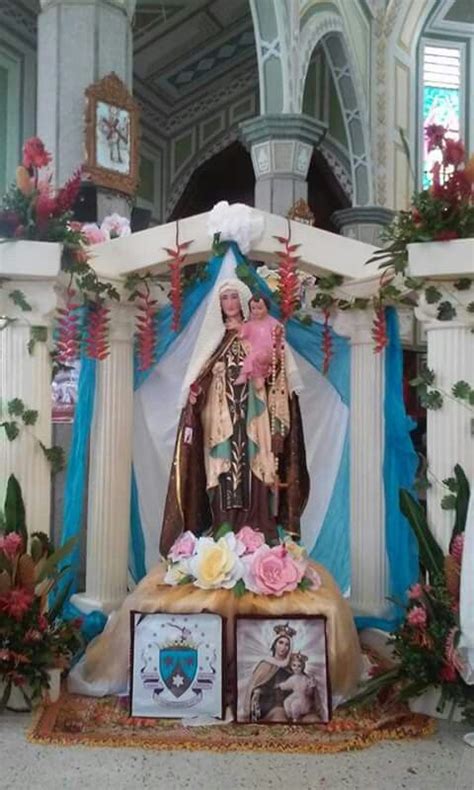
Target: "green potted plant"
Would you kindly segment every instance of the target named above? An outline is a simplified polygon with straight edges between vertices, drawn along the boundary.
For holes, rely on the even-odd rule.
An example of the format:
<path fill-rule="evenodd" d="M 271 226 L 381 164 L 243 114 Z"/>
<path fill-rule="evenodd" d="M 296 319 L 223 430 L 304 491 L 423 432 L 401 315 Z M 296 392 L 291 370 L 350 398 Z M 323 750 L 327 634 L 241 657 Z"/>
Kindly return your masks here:
<path fill-rule="evenodd" d="M 59 570 L 59 565 L 72 548 L 74 541 L 70 541 L 58 551 L 54 551 L 47 536 L 37 532 L 28 538 L 25 521 L 25 511 L 20 486 L 13 474 L 8 481 L 4 515 L 3 533 L 0 539 L 0 709 L 29 710 L 49 692 L 50 700 L 55 686 L 55 695 L 59 690 L 59 679 L 62 672 L 68 668 L 74 655 L 81 648 L 80 620 L 65 621 L 61 617 L 61 611 L 69 591 L 67 587 L 55 596 L 56 586 L 68 569 Z"/>

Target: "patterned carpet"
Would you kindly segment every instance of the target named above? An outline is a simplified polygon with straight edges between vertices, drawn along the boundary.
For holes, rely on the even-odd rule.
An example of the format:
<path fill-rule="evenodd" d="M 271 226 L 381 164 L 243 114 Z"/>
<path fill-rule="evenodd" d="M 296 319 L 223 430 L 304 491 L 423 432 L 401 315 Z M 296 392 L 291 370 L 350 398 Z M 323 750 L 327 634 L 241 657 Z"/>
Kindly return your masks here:
<path fill-rule="evenodd" d="M 423 715 L 411 713 L 407 707 L 399 704 L 386 708 L 376 705 L 366 710 L 336 710 L 333 720 L 329 724 L 300 726 L 280 725 L 229 724 L 201 726 L 187 726 L 178 721 L 130 718 L 128 714 L 128 700 L 112 697 L 98 699 L 77 695 L 70 695 L 64 691 L 57 702 L 38 710 L 28 738 L 31 742 L 44 744 L 130 747 L 163 750 L 237 751 L 241 752 L 330 753 L 367 748 L 373 744 L 385 740 L 399 740 L 429 736 L 436 730 L 434 721 Z"/>

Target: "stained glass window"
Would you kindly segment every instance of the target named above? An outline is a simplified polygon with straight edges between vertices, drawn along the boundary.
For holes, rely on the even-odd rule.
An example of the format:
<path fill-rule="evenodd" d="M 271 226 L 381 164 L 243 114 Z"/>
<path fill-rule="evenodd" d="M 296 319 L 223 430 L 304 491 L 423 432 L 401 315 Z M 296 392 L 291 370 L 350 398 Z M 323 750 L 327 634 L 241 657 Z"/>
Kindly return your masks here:
<path fill-rule="evenodd" d="M 448 136 L 458 140 L 460 135 L 461 117 L 460 111 L 461 81 L 461 51 L 459 47 L 447 45 L 437 45 L 425 43 L 423 51 L 423 187 L 427 188 L 432 180 L 430 172 L 435 162 L 441 160 L 441 152 L 437 149 L 428 153 L 426 137 L 424 133 L 427 126 L 435 124 L 444 126 L 448 131 Z"/>

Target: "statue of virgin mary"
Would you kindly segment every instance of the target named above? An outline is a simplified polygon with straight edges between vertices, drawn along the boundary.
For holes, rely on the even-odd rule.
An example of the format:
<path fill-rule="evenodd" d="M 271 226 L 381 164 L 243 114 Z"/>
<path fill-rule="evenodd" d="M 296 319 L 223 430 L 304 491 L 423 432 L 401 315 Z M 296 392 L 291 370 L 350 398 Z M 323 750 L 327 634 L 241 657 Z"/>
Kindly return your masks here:
<path fill-rule="evenodd" d="M 199 534 L 229 522 L 235 531 L 246 525 L 262 531 L 269 542 L 277 539 L 277 524 L 298 538 L 300 533 L 300 516 L 308 497 L 309 478 L 306 466 L 302 425 L 296 389 L 299 382 L 291 353 L 286 348 L 284 361 L 275 372 L 273 381 L 257 389 L 252 379 L 239 383 L 239 377 L 247 351 L 238 333 L 248 316 L 248 304 L 252 294 L 249 288 L 233 274 L 233 253 L 229 251 L 223 263 L 223 270 L 212 295 L 182 387 L 182 396 L 185 400 L 179 424 L 164 513 L 160 550 L 165 556 L 180 533 L 187 530 Z M 279 478 L 286 480 L 280 495 Z"/>

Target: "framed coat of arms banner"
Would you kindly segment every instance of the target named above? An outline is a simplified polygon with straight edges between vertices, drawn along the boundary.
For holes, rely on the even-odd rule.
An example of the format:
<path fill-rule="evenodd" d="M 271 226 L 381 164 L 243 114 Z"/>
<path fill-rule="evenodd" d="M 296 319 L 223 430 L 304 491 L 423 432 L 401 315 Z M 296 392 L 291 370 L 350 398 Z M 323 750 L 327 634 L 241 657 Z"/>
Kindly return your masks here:
<path fill-rule="evenodd" d="M 85 168 L 91 179 L 97 185 L 133 196 L 136 191 L 138 179 L 139 107 L 127 87 L 113 71 L 98 82 L 91 85 L 86 89 L 86 163 Z"/>
<path fill-rule="evenodd" d="M 201 716 L 222 718 L 224 685 L 223 680 L 223 619 L 218 615 L 208 613 L 193 614 L 144 613 L 131 611 L 131 654 L 130 715 L 138 717 L 165 718 L 187 718 Z"/>

